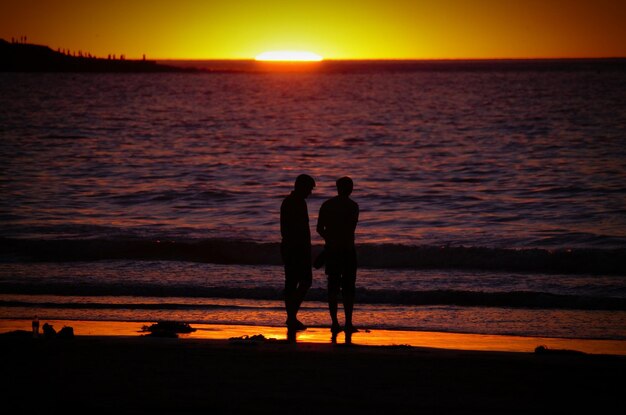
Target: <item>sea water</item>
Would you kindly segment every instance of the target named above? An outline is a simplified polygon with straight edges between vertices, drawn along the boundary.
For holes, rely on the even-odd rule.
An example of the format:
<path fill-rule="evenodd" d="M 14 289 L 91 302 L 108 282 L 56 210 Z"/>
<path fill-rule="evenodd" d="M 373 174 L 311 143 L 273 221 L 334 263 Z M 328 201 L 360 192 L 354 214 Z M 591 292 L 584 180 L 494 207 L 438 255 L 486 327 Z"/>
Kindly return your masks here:
<path fill-rule="evenodd" d="M 355 323 L 361 327 L 565 337 L 626 339 L 626 68 L 590 61 L 553 68 L 527 62 L 522 65 L 431 68 L 399 71 L 373 65 L 368 71 L 249 73 L 119 74 L 0 74 L 0 243 L 0 318 L 78 319 L 140 321 L 174 319 L 188 322 L 283 325 L 282 270 L 278 253 L 280 204 L 300 172 L 312 175 L 318 184 L 307 202 L 316 252 L 323 243 L 313 230 L 320 204 L 335 194 L 334 179 L 348 174 L 355 182 L 353 197 L 362 208 L 356 236 L 359 255 Z M 317 270 L 301 316 L 308 325 L 328 325 L 323 270 Z"/>

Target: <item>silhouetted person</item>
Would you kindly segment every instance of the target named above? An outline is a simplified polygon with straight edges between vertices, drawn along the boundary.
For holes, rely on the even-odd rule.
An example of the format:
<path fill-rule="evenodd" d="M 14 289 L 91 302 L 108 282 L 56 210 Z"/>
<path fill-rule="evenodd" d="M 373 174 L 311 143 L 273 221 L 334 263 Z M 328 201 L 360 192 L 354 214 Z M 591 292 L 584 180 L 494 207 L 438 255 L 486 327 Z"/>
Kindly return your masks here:
<path fill-rule="evenodd" d="M 311 193 L 316 183 L 310 175 L 302 174 L 296 178 L 294 189 L 281 203 L 280 224 L 282 240 L 281 245 L 281 251 L 285 272 L 285 304 L 287 315 L 286 323 L 290 331 L 306 330 L 306 326 L 297 319 L 297 313 L 306 294 L 311 285 L 312 281 L 311 238 L 307 205 L 305 200 Z"/>
<path fill-rule="evenodd" d="M 36 315 L 32 321 L 32 331 L 33 337 L 37 338 L 39 335 L 39 319 Z"/>
<path fill-rule="evenodd" d="M 331 331 L 334 335 L 342 330 L 337 318 L 338 296 L 341 289 L 345 316 L 345 329 L 346 335 L 359 331 L 352 325 L 352 318 L 354 303 L 357 262 L 355 244 L 355 232 L 359 215 L 359 205 L 349 198 L 353 188 L 353 181 L 348 177 L 342 177 L 336 181 L 338 195 L 324 202 L 320 209 L 316 231 L 325 239 L 325 272 L 328 277 L 328 296 L 329 310 L 332 322 Z"/>

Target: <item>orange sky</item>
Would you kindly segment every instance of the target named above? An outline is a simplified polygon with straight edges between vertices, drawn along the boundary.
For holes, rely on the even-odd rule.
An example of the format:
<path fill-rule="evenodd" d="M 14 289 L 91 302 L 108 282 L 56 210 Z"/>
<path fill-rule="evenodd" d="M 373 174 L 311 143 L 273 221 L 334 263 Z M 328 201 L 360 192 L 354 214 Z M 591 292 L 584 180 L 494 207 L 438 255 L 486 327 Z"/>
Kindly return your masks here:
<path fill-rule="evenodd" d="M 152 59 L 249 59 L 265 51 L 289 49 L 314 52 L 328 59 L 422 59 L 580 57 L 626 57 L 626 0 L 375 0 L 320 0 L 313 2 L 286 0 L 114 0 L 99 1 L 71 0 L 16 0 L 0 2 L 0 37 L 8 40 L 26 35 L 29 42 L 91 53 L 100 56 L 123 53 L 129 58 L 138 58 L 144 53 Z"/>

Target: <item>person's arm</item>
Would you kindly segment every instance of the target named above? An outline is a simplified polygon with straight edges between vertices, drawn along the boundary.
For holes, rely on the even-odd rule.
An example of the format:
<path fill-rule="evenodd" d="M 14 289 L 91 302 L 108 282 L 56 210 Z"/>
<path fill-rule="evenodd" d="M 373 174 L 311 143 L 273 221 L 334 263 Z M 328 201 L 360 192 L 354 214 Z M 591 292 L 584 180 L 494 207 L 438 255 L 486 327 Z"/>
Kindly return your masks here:
<path fill-rule="evenodd" d="M 285 201 L 281 204 L 280 215 L 280 228 L 281 236 L 283 240 L 287 239 L 288 225 L 287 220 L 288 222 L 288 217 L 287 219 L 288 214 L 286 210 L 287 210 L 285 205 L 286 205 Z"/>
<path fill-rule="evenodd" d="M 326 238 L 326 233 L 325 216 L 326 216 L 324 207 L 323 204 L 319 211 L 316 229 L 317 233 L 325 240 Z"/>
<path fill-rule="evenodd" d="M 352 228 L 352 232 L 354 233 L 356 229 L 357 224 L 359 219 L 359 208 L 358 203 L 357 205 L 355 201 L 355 206 L 353 218 Z"/>

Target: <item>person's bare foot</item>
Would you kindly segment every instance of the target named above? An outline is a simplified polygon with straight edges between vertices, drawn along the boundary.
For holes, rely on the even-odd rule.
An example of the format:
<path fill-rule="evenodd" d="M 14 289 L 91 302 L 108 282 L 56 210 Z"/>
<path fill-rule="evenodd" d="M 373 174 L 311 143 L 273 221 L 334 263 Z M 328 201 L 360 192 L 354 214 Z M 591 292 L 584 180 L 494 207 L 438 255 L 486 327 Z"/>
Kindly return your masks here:
<path fill-rule="evenodd" d="M 346 327 L 344 329 L 345 332 L 348 333 L 356 333 L 360 331 L 357 328 L 350 324 L 351 325 L 346 325 Z"/>
<path fill-rule="evenodd" d="M 307 328 L 303 323 L 296 319 L 292 320 L 287 320 L 286 323 L 288 327 L 290 330 L 299 331 L 303 331 L 307 329 Z"/>
<path fill-rule="evenodd" d="M 343 331 L 343 328 L 337 323 L 333 323 L 331 327 L 331 333 L 333 334 L 337 334 Z"/>

